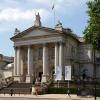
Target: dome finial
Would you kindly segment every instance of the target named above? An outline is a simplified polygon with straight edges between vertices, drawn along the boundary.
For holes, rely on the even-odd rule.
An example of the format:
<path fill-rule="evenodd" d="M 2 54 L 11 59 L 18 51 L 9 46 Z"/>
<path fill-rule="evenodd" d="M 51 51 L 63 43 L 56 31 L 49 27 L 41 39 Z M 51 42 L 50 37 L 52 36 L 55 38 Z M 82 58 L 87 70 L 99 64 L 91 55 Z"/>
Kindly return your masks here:
<path fill-rule="evenodd" d="M 15 28 L 15 30 L 14 34 L 16 35 L 17 34 L 21 32 L 17 29 L 19 28 Z"/>
<path fill-rule="evenodd" d="M 58 22 L 55 27 L 56 30 L 58 30 L 62 31 L 63 29 L 62 23 L 58 20 Z"/>

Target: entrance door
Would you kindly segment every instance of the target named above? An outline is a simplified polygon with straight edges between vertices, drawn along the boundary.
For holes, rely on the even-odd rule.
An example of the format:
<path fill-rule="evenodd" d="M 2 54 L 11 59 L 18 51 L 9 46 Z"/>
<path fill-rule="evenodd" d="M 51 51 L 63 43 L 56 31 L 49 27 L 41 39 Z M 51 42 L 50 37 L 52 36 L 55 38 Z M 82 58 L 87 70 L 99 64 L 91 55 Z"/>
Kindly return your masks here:
<path fill-rule="evenodd" d="M 39 77 L 41 83 L 41 81 L 43 72 L 39 72 Z"/>

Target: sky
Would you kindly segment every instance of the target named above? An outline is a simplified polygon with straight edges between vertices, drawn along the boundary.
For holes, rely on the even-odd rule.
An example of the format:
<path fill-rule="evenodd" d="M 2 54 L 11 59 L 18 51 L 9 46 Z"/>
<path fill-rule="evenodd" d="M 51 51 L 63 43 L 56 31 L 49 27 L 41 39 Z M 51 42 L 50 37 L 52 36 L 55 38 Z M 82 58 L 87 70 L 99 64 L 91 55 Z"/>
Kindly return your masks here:
<path fill-rule="evenodd" d="M 57 23 L 57 21 L 60 21 L 62 24 L 64 28 L 71 28 L 73 32 L 79 36 L 83 36 L 83 32 L 87 23 L 88 17 L 86 11 L 87 11 L 87 7 L 86 2 L 89 0 L 4 0 L 0 0 L 0 54 L 2 54 L 6 56 L 14 56 L 14 52 L 13 43 L 10 39 L 14 34 L 15 28 L 17 28 L 21 31 L 23 31 L 28 28 L 34 25 L 35 15 L 35 13 L 40 13 L 42 25 L 43 26 L 54 28 Z M 53 9 L 52 11 L 52 7 L 54 3 L 54 1 L 55 1 L 55 10 Z M 55 17 L 56 19 L 54 24 L 54 10 L 55 12 Z"/>

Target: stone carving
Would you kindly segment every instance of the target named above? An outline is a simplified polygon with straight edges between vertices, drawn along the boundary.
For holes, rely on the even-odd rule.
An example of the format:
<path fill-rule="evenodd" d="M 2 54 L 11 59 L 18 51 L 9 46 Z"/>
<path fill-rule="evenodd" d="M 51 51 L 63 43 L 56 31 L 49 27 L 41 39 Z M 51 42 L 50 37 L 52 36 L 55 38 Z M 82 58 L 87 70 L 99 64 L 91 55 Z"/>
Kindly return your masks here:
<path fill-rule="evenodd" d="M 16 28 L 15 29 L 15 34 L 14 32 L 15 35 L 21 32 Z"/>
<path fill-rule="evenodd" d="M 40 20 L 41 18 L 39 12 L 36 16 L 35 23 L 34 21 L 34 26 L 39 27 L 37 26 L 41 26 L 41 21 Z"/>

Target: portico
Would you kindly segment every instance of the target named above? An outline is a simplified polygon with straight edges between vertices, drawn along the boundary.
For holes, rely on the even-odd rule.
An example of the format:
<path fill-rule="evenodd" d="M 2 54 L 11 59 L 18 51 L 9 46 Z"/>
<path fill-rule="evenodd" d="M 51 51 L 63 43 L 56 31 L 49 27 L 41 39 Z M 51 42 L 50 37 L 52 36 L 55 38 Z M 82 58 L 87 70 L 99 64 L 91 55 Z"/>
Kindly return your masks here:
<path fill-rule="evenodd" d="M 34 80 L 34 76 L 37 76 L 34 73 L 34 71 L 36 71 L 34 67 L 34 58 L 32 57 L 36 57 L 34 55 L 34 49 L 39 47 L 38 46 L 39 44 L 42 48 L 42 72 L 43 72 L 42 79 L 41 81 L 44 82 L 46 82 L 50 76 L 51 75 L 49 65 L 50 60 L 49 58 L 50 46 L 49 48 L 48 44 L 52 44 L 54 49 L 54 68 L 56 68 L 58 66 L 63 66 L 63 60 L 62 62 L 63 54 L 63 49 L 62 51 L 63 46 L 61 42 L 55 41 L 57 42 L 52 43 L 48 43 L 38 44 L 28 45 L 24 47 L 26 50 L 25 54 L 24 52 L 23 45 L 19 47 L 17 45 L 15 48 L 15 58 L 14 63 L 15 61 L 14 70 L 14 76 L 15 80 L 20 81 L 18 82 L 22 82 L 23 80 L 28 83 L 32 82 Z M 27 65 L 26 64 L 27 69 L 26 67 L 27 72 L 25 74 L 24 69 L 25 68 L 23 68 L 25 64 L 24 64 L 26 61 L 23 59 L 25 59 L 24 57 L 26 56 L 27 63 L 26 63 Z M 26 80 L 22 79 L 26 76 Z M 23 56 L 24 54 L 25 56 Z"/>

